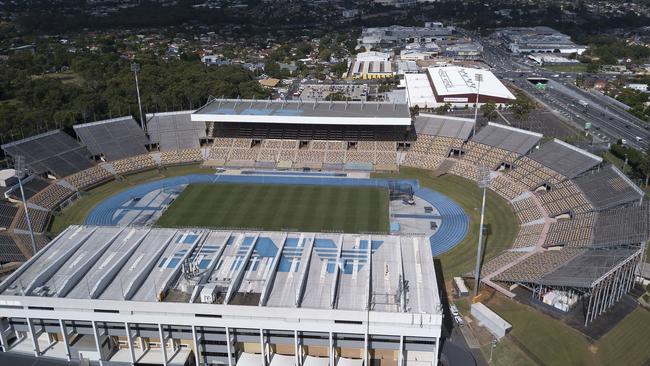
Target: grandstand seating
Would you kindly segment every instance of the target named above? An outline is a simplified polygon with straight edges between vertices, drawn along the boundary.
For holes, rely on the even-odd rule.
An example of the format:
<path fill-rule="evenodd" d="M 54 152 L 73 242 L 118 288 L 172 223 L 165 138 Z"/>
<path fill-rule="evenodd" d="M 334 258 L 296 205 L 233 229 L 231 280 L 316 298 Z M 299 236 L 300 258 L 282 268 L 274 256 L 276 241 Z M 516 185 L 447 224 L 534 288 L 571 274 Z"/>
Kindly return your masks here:
<path fill-rule="evenodd" d="M 27 257 L 16 243 L 12 236 L 5 234 L 0 234 L 0 263 L 21 262 L 25 261 Z"/>
<path fill-rule="evenodd" d="M 16 206 L 9 202 L 5 201 L 0 201 L 0 227 L 5 228 L 10 228 L 11 224 L 14 219 L 18 209 Z"/>
<path fill-rule="evenodd" d="M 112 166 L 117 174 L 123 174 L 151 168 L 156 166 L 155 162 L 149 154 L 145 154 L 119 160 L 112 162 Z"/>
<path fill-rule="evenodd" d="M 540 239 L 544 228 L 544 224 L 532 224 L 534 225 L 521 226 L 512 246 L 514 248 L 524 248 L 529 247 L 536 246 Z"/>
<path fill-rule="evenodd" d="M 528 197 L 512 202 L 513 210 L 516 216 L 520 223 L 525 223 L 535 221 L 543 218 L 544 217 L 541 211 L 532 197 Z"/>
<path fill-rule="evenodd" d="M 58 207 L 61 203 L 74 194 L 74 191 L 60 184 L 56 183 L 53 183 L 48 186 L 29 199 L 29 202 L 49 210 L 52 210 Z"/>
<path fill-rule="evenodd" d="M 526 252 L 514 251 L 505 251 L 492 259 L 484 263 L 481 268 L 481 277 L 484 278 L 492 274 L 504 266 L 513 262 L 517 260 L 521 257 L 526 254 Z M 475 273 L 470 273 L 466 275 L 469 277 L 473 277 Z"/>
<path fill-rule="evenodd" d="M 551 224 L 544 243 L 544 247 L 560 246 L 573 247 L 584 247 L 589 246 L 591 242 L 593 226 L 594 226 L 595 213 L 585 213 L 583 214 L 579 214 L 569 219 L 561 219 Z"/>
<path fill-rule="evenodd" d="M 49 212 L 44 210 L 29 208 L 28 210 L 30 218 L 31 225 L 34 232 L 41 233 L 45 231 L 49 222 Z M 19 230 L 28 231 L 29 229 L 25 215 L 24 207 L 22 205 L 18 211 L 15 218 L 14 222 L 12 225 L 13 228 Z"/>
<path fill-rule="evenodd" d="M 77 189 L 84 189 L 105 181 L 110 179 L 114 176 L 110 172 L 101 166 L 95 166 L 66 177 L 65 180 L 72 185 Z"/>
<path fill-rule="evenodd" d="M 589 211 L 593 208 L 578 187 L 571 181 L 568 180 L 556 184 L 552 186 L 550 191 L 540 191 L 537 194 L 543 206 L 551 217 L 566 213 L 580 213 Z"/>
<path fill-rule="evenodd" d="M 498 194 L 505 199 L 510 201 L 527 191 L 526 187 L 504 176 L 498 176 L 490 181 L 490 189 Z"/>
<path fill-rule="evenodd" d="M 112 161 L 143 154 L 147 152 L 146 147 L 149 143 L 148 138 L 132 116 L 118 118 L 76 125 L 73 128 L 81 140 L 94 155 L 103 155 L 107 159 Z"/>
<path fill-rule="evenodd" d="M 203 159 L 200 149 L 184 149 L 180 150 L 169 150 L 161 152 L 161 165 L 171 165 L 189 163 L 202 161 Z"/>
<path fill-rule="evenodd" d="M 532 190 L 537 188 L 545 184 L 556 184 L 566 179 L 558 173 L 527 157 L 523 156 L 514 163 L 514 168 L 507 172 L 505 175 Z"/>
<path fill-rule="evenodd" d="M 59 130 L 55 130 L 10 143 L 2 145 L 2 149 L 9 155 L 15 158 L 17 156 L 23 156 L 28 167 L 34 172 L 39 174 L 48 172 L 58 177 L 63 177 L 88 168 L 92 166 L 90 159 L 91 154 L 87 149 L 70 136 Z"/>
<path fill-rule="evenodd" d="M 449 172 L 455 175 L 457 175 L 473 181 L 478 182 L 479 178 L 479 170 L 477 166 L 471 163 L 462 160 L 458 160 L 454 166 L 453 166 Z"/>
<path fill-rule="evenodd" d="M 189 149 L 196 149 L 200 148 L 200 140 L 206 138 L 206 128 L 205 123 L 198 123 L 191 120 L 191 111 L 183 111 L 181 112 L 159 113 L 160 114 L 147 115 L 147 131 L 152 143 L 158 143 L 160 151 L 171 151 Z"/>
<path fill-rule="evenodd" d="M 516 263 L 493 278 L 500 281 L 513 282 L 525 282 L 529 283 L 537 281 L 546 274 L 554 270 L 561 265 L 567 262 L 582 252 L 580 249 L 575 249 L 568 248 L 559 250 L 547 250 L 535 253 L 521 261 Z"/>
<path fill-rule="evenodd" d="M 26 200 L 28 200 L 49 185 L 48 181 L 37 176 L 33 176 L 29 179 L 24 179 L 22 183 L 24 195 Z M 10 193 L 10 197 L 16 200 L 21 200 L 21 192 L 19 187 L 15 187 L 15 189 Z"/>

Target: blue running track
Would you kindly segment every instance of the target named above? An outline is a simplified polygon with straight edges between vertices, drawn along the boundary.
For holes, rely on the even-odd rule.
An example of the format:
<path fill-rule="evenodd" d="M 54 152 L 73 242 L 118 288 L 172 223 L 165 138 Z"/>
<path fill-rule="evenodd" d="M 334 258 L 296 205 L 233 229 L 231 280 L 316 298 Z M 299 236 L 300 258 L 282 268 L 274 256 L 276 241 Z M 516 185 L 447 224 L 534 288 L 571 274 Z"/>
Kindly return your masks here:
<path fill-rule="evenodd" d="M 291 184 L 312 185 L 357 186 L 389 187 L 394 181 L 383 179 L 360 179 L 337 177 L 326 177 L 320 178 L 312 174 L 297 176 L 285 176 L 280 174 L 271 176 L 251 175 L 221 175 L 193 174 L 180 177 L 167 178 L 139 185 L 116 194 L 97 205 L 86 218 L 85 223 L 89 225 L 114 226 L 118 224 L 119 220 L 124 214 L 115 215 L 120 210 L 128 209 L 128 204 L 132 199 L 142 197 L 155 190 L 162 189 L 168 190 L 181 188 L 183 185 L 199 183 L 230 183 L 253 184 L 272 184 L 287 185 Z M 452 200 L 442 194 L 425 188 L 421 188 L 417 180 L 400 180 L 398 184 L 408 184 L 413 188 L 415 195 L 428 202 L 438 210 L 441 221 L 440 227 L 429 239 L 434 257 L 437 256 L 456 246 L 467 234 L 469 220 L 463 209 Z M 164 209 L 152 207 L 151 210 Z"/>

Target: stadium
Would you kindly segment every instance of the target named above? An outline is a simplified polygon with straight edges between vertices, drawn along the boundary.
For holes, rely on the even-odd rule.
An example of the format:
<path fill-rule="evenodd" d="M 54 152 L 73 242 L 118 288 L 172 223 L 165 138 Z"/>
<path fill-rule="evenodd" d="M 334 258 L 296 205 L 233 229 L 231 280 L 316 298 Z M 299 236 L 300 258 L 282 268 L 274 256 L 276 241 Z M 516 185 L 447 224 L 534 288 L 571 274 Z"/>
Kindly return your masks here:
<path fill-rule="evenodd" d="M 1 145 L 8 157 L 24 159 L 28 174 L 21 179 L 27 206 L 22 205 L 20 187 L 9 184 L 1 208 L 2 268 L 14 270 L 0 286 L 0 338 L 3 350 L 69 360 L 87 358 L 119 364 L 320 365 L 438 365 L 442 343 L 443 303 L 439 271 L 471 278 L 478 229 L 476 202 L 471 202 L 479 181 L 489 181 L 492 209 L 505 208 L 489 218 L 488 243 L 480 273 L 480 282 L 510 298 L 525 298 L 561 312 L 574 312 L 588 328 L 632 289 L 648 238 L 650 215 L 644 193 L 620 171 L 597 156 L 559 140 L 544 140 L 541 134 L 492 123 L 475 131 L 474 120 L 425 114 L 412 117 L 407 104 L 363 102 L 315 102 L 212 99 L 199 110 L 146 114 L 146 133 L 131 116 L 75 125 L 76 138 L 58 130 Z M 38 252 L 31 249 L 30 226 Z M 464 261 L 451 271 L 453 261 Z"/>

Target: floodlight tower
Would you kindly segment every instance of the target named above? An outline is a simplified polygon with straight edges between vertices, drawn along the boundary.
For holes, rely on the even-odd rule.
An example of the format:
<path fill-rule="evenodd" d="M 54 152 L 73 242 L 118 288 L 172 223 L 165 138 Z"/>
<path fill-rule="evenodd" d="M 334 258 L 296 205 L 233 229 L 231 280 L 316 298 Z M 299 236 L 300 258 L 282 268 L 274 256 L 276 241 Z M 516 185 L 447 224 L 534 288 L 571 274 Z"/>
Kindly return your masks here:
<path fill-rule="evenodd" d="M 478 295 L 478 291 L 480 282 L 480 265 L 483 248 L 483 235 L 484 217 L 486 201 L 486 190 L 490 183 L 490 171 L 486 166 L 482 165 L 479 168 L 479 177 L 478 184 L 482 191 L 482 198 L 481 213 L 477 249 L 476 266 L 475 271 L 475 275 L 474 298 Z"/>
<path fill-rule="evenodd" d="M 141 103 L 141 99 L 140 95 L 138 77 L 138 73 L 140 69 L 140 65 L 138 63 L 134 62 L 131 65 L 131 69 L 134 73 L 136 88 L 138 102 L 140 119 L 141 123 L 141 127 L 146 134 L 146 126 L 143 115 Z"/>
<path fill-rule="evenodd" d="M 475 80 L 477 83 L 476 93 L 475 106 L 475 113 L 474 120 L 473 135 L 477 134 L 476 133 L 476 127 L 478 114 L 479 104 L 480 88 L 480 84 L 483 79 L 483 75 L 480 73 L 476 73 L 475 76 Z"/>
<path fill-rule="evenodd" d="M 26 219 L 30 236 L 32 247 L 33 255 L 35 255 L 37 251 L 34 235 L 32 228 L 31 222 L 25 198 L 22 182 L 22 174 L 27 171 L 25 164 L 24 156 L 20 155 L 16 155 L 14 161 L 15 159 L 15 168 L 18 178 L 19 186 Z"/>

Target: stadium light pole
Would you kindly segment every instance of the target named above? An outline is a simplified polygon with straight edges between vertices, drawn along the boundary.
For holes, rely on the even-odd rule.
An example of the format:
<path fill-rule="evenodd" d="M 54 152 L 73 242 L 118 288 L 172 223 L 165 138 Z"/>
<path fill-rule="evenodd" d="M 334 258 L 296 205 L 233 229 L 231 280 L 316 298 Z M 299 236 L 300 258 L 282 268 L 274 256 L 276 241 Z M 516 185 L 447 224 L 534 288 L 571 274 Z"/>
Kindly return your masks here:
<path fill-rule="evenodd" d="M 486 201 L 486 190 L 490 183 L 490 173 L 488 169 L 483 164 L 479 168 L 479 180 L 478 182 L 479 186 L 482 190 L 482 197 L 481 212 L 477 250 L 476 264 L 475 271 L 475 275 L 474 298 L 478 297 L 478 292 L 480 281 L 480 267 L 481 257 L 483 249 L 483 235 L 484 217 Z"/>
<path fill-rule="evenodd" d="M 21 155 L 17 155 L 15 158 L 15 168 L 18 178 L 19 186 L 21 194 L 21 197 L 24 209 L 32 246 L 33 255 L 35 255 L 37 251 L 34 235 L 29 214 L 28 209 L 25 198 L 22 182 L 22 175 L 26 170 L 24 157 Z"/>
<path fill-rule="evenodd" d="M 138 102 L 140 118 L 141 120 L 141 127 L 146 134 L 146 125 L 144 119 L 142 110 L 140 93 L 139 89 L 138 74 L 139 69 L 140 71 L 140 66 L 138 63 L 134 62 L 131 65 L 131 69 L 134 73 L 136 88 Z"/>
<path fill-rule="evenodd" d="M 480 88 L 480 84 L 483 79 L 483 77 L 481 73 L 476 73 L 475 76 L 475 80 L 477 83 L 476 93 L 475 106 L 475 113 L 474 120 L 473 135 L 477 134 L 476 133 L 476 127 L 478 115 L 479 103 Z"/>

